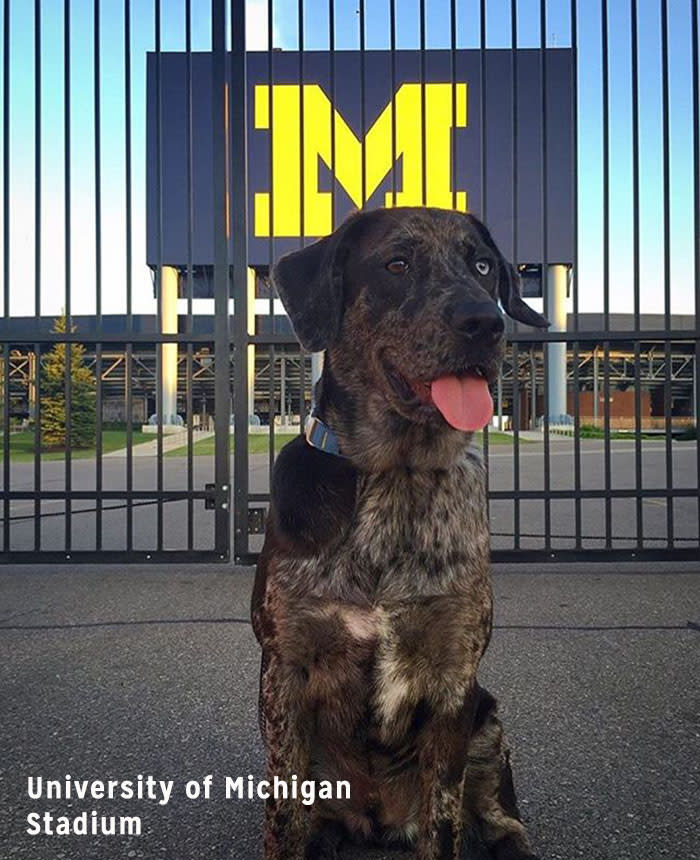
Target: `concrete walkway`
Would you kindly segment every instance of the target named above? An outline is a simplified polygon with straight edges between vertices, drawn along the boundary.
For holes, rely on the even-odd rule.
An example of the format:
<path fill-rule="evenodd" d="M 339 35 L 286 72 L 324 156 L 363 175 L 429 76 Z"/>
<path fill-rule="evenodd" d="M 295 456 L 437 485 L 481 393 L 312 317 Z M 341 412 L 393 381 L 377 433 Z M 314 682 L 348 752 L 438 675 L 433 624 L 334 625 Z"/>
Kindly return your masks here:
<path fill-rule="evenodd" d="M 162 439 L 162 449 L 164 453 L 181 448 L 186 447 L 188 443 L 187 427 L 180 432 L 163 434 Z M 157 456 L 158 452 L 158 445 L 157 434 L 154 434 L 154 441 L 143 442 L 132 447 L 133 457 Z M 196 443 L 214 435 L 214 431 L 197 431 L 193 433 L 193 443 Z M 123 448 L 104 455 L 104 458 L 126 458 L 127 454 L 127 448 Z"/>
<path fill-rule="evenodd" d="M 261 802 L 224 799 L 223 777 L 263 773 L 263 755 L 257 727 L 258 650 L 248 620 L 252 570 L 222 567 L 36 567 L 0 568 L 0 855 L 3 860 L 110 860 L 120 858 L 183 860 L 250 860 L 260 857 Z M 480 679 L 498 696 L 510 740 L 521 807 L 542 857 L 548 860 L 657 860 L 663 858 L 698 859 L 700 688 L 700 563 L 686 566 L 577 566 L 539 570 L 523 567 L 499 568 L 494 574 L 496 626 Z M 148 800 L 32 800 L 27 797 L 28 776 L 63 779 L 66 774 L 78 779 L 134 779 L 139 774 L 174 780 L 173 796 L 165 806 Z M 73 816 L 94 809 L 101 815 L 141 815 L 144 833 L 139 837 L 26 835 L 28 812 Z M 184 783 L 213 774 L 212 799 L 186 800 Z M 407 855 L 349 850 L 340 856 L 353 860 Z"/>

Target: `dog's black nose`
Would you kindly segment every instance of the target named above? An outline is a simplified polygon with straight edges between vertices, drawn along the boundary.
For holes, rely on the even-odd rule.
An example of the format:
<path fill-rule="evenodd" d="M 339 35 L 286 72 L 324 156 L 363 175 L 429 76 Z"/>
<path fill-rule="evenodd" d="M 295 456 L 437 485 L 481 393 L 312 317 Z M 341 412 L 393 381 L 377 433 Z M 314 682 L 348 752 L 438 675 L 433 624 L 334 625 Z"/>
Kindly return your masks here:
<path fill-rule="evenodd" d="M 493 302 L 479 302 L 463 300 L 452 305 L 449 315 L 449 322 L 454 329 L 470 339 L 495 340 L 503 333 L 505 327 L 502 315 L 497 305 Z"/>

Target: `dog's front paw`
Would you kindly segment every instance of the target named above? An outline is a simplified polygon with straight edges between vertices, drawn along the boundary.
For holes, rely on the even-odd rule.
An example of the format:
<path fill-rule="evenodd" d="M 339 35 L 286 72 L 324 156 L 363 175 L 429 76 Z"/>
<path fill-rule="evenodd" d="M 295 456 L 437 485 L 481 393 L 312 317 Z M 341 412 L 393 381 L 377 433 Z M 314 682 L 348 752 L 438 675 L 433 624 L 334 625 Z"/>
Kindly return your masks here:
<path fill-rule="evenodd" d="M 343 832 L 341 826 L 335 822 L 328 821 L 322 824 L 318 831 L 311 836 L 306 849 L 305 860 L 336 860 L 339 856 L 339 848 L 343 838 Z"/>
<path fill-rule="evenodd" d="M 491 845 L 490 848 L 491 856 L 496 860 L 540 860 L 540 858 L 529 849 L 524 849 L 511 835 L 506 837 Z"/>
<path fill-rule="evenodd" d="M 336 845 L 323 838 L 313 838 L 309 843 L 306 849 L 305 860 L 337 860 L 338 854 Z"/>

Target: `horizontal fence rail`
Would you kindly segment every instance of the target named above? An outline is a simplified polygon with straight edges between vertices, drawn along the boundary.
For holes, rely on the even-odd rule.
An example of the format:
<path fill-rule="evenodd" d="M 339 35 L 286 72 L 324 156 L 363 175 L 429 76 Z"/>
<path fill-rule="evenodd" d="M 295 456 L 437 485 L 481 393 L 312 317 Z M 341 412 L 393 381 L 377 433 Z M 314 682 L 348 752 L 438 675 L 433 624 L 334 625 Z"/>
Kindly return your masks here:
<path fill-rule="evenodd" d="M 87 5 L 2 0 L 2 234 L 3 312 L 0 318 L 0 391 L 2 395 L 2 561 L 254 561 L 261 548 L 274 463 L 281 447 L 303 429 L 324 359 L 301 351 L 269 278 L 276 259 L 332 231 L 354 208 L 429 204 L 473 213 L 487 223 L 502 250 L 518 268 L 526 301 L 550 318 L 546 332 L 509 324 L 506 358 L 492 390 L 496 416 L 479 438 L 487 462 L 493 559 L 503 561 L 700 559 L 700 390 L 700 117 L 697 3 L 540 1 L 537 15 L 525 15 L 518 3 L 359 1 L 355 6 L 324 0 L 260 4 L 251 12 L 242 1 L 95 0 Z"/>

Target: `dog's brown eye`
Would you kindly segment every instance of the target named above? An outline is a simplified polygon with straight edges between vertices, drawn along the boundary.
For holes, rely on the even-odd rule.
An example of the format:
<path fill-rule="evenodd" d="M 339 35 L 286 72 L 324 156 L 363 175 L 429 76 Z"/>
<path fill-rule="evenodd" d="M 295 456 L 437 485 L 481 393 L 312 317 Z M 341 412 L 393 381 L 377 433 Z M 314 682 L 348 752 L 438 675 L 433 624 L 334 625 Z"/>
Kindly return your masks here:
<path fill-rule="evenodd" d="M 387 263 L 386 267 L 389 272 L 396 275 L 401 275 L 406 273 L 409 268 L 408 262 L 405 260 L 400 258 L 396 258 Z"/>
<path fill-rule="evenodd" d="M 491 270 L 491 265 L 489 261 L 484 259 L 480 259 L 475 262 L 475 267 L 478 273 L 484 276 L 488 274 Z"/>

